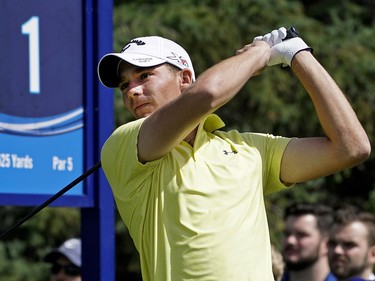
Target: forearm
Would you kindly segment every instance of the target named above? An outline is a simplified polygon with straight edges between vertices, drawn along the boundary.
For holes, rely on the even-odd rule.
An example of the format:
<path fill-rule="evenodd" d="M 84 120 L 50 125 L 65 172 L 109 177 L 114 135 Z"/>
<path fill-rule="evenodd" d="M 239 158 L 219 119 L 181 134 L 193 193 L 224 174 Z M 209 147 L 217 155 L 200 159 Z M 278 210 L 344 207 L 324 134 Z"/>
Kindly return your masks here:
<path fill-rule="evenodd" d="M 302 84 L 309 94 L 314 105 L 322 127 L 329 141 L 333 144 L 333 148 L 336 149 L 338 154 L 347 156 L 352 162 L 356 157 L 360 162 L 366 154 L 366 158 L 370 150 L 369 140 L 364 130 L 351 106 L 338 86 L 327 72 L 317 61 L 310 52 L 302 51 L 295 56 L 292 62 L 292 69 Z"/>
<path fill-rule="evenodd" d="M 145 162 L 157 159 L 166 154 L 185 138 L 202 120 L 206 116 L 232 99 L 249 79 L 253 75 L 266 65 L 270 55 L 270 48 L 266 43 L 261 42 L 254 45 L 245 46 L 242 53 L 227 59 L 213 66 L 200 75 L 194 83 L 183 90 L 182 94 L 155 112 L 145 120 L 141 128 L 138 147 L 140 159 Z M 153 136 L 152 139 L 147 136 Z"/>
<path fill-rule="evenodd" d="M 246 45 L 246 46 L 237 52 L 237 55 L 223 61 L 215 65 L 202 73 L 192 87 L 183 94 L 192 95 L 198 94 L 203 100 L 198 104 L 202 106 L 202 111 L 213 111 L 229 101 L 234 97 L 248 80 L 266 66 L 270 56 L 270 49 L 268 45 L 263 42 L 259 42 L 255 44 Z"/>

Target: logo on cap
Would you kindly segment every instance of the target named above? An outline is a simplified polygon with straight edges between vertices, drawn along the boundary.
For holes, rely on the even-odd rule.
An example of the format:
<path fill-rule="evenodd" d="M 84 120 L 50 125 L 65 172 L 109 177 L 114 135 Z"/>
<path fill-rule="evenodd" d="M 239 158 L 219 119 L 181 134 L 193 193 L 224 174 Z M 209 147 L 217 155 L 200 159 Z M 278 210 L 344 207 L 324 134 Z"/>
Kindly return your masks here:
<path fill-rule="evenodd" d="M 167 56 L 167 59 L 173 61 L 175 61 L 180 64 L 186 67 L 189 67 L 189 65 L 186 59 L 185 59 L 181 56 L 178 55 L 178 54 L 171 52 L 172 56 Z"/>
<path fill-rule="evenodd" d="M 130 46 L 132 44 L 136 44 L 138 46 L 145 45 L 146 43 L 144 41 L 135 39 L 133 39 L 125 45 L 122 49 L 121 52 L 125 52 Z"/>

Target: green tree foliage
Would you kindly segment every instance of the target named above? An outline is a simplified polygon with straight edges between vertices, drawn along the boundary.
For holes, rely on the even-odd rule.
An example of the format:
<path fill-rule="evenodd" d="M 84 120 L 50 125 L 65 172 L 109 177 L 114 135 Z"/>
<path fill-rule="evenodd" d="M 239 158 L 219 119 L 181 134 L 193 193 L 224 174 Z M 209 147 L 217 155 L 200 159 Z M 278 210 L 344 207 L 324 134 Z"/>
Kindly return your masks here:
<path fill-rule="evenodd" d="M 186 48 L 191 55 L 197 76 L 210 66 L 227 57 L 234 55 L 235 51 L 251 41 L 254 36 L 262 34 L 280 26 L 296 26 L 307 43 L 314 48 L 314 54 L 335 79 L 350 101 L 374 144 L 374 115 L 375 83 L 373 82 L 375 61 L 374 16 L 375 9 L 373 1 L 346 0 L 342 1 L 293 1 L 229 0 L 216 1 L 212 0 L 198 1 L 183 0 L 157 1 L 136 1 L 118 2 L 114 17 L 115 33 L 115 50 L 119 50 L 130 39 L 137 36 L 158 35 L 172 39 Z M 324 135 L 309 97 L 289 69 L 282 69 L 275 65 L 250 81 L 233 100 L 218 111 L 229 129 L 268 132 L 278 135 L 303 137 Z M 279 243 L 283 225 L 282 212 L 286 205 L 296 201 L 327 202 L 332 205 L 344 202 L 360 204 L 370 211 L 374 211 L 375 201 L 375 177 L 373 172 L 374 158 L 371 158 L 363 164 L 328 177 L 297 185 L 290 190 L 269 196 L 266 200 L 271 229 L 271 237 L 275 244 Z M 117 125 L 132 119 L 121 109 L 116 114 Z M 118 108 L 123 108 L 121 100 L 117 99 Z M 116 97 L 121 95 L 116 91 Z"/>
<path fill-rule="evenodd" d="M 235 51 L 251 41 L 253 37 L 280 26 L 296 26 L 307 43 L 314 48 L 314 54 L 332 75 L 348 97 L 367 131 L 373 144 L 374 128 L 374 85 L 373 81 L 375 66 L 373 19 L 374 5 L 372 1 L 290 1 L 282 0 L 278 2 L 258 0 L 245 1 L 239 0 L 206 1 L 171 0 L 167 1 L 128 1 L 124 3 L 119 1 L 114 14 L 115 36 L 115 50 L 119 50 L 130 39 L 137 36 L 158 35 L 172 39 L 184 46 L 190 53 L 198 75 L 210 66 L 226 57 L 234 55 Z M 275 65 L 250 81 L 233 100 L 218 111 L 226 123 L 228 128 L 272 133 L 278 135 L 303 137 L 324 135 L 309 97 L 289 69 L 282 69 Z M 360 166 L 311 183 L 301 184 L 304 188 L 293 189 L 293 192 L 302 192 L 308 195 L 312 188 L 322 192 L 322 197 L 336 197 L 340 185 L 340 200 L 344 198 L 351 201 L 353 195 L 350 191 L 354 183 L 361 184 L 362 188 L 354 190 L 357 198 L 368 200 L 373 186 L 373 175 L 367 167 L 372 166 L 374 160 L 372 156 L 366 163 Z M 122 109 L 115 114 L 118 125 L 131 119 Z M 115 99 L 119 108 L 123 108 L 121 99 Z M 116 96 L 121 97 L 117 91 Z"/>
<path fill-rule="evenodd" d="M 114 50 L 119 51 L 131 38 L 148 35 L 159 35 L 172 39 L 186 48 L 191 55 L 197 75 L 212 65 L 232 55 L 244 45 L 251 42 L 253 38 L 280 26 L 296 26 L 307 43 L 314 48 L 314 54 L 335 79 L 354 107 L 374 146 L 375 96 L 375 38 L 374 34 L 375 4 L 374 0 L 319 0 L 315 1 L 261 0 L 116 0 L 114 14 Z M 307 94 L 296 79 L 289 68 L 281 69 L 278 65 L 266 69 L 262 74 L 251 79 L 234 99 L 217 111 L 230 129 L 265 132 L 286 136 L 318 136 L 324 134 L 315 115 L 314 109 Z M 52 247 L 58 245 L 68 237 L 79 235 L 79 210 L 64 208 L 46 208 L 4 241 L 0 241 L 0 277 L 5 280 L 45 280 L 48 269 L 42 261 L 44 254 Z M 282 211 L 289 204 L 296 201 L 327 202 L 332 205 L 349 202 L 360 204 L 369 211 L 375 212 L 375 160 L 372 155 L 364 164 L 328 177 L 297 185 L 289 190 L 268 196 L 266 202 L 272 241 L 279 246 L 283 224 Z M 140 280 L 138 255 L 122 221 L 117 216 L 116 231 L 117 270 L 118 280 Z M 27 213 L 30 208 L 0 207 L 0 214 L 4 219 L 0 230 L 4 231 Z M 123 107 L 120 93 L 115 90 L 116 127 L 132 119 Z"/>
<path fill-rule="evenodd" d="M 80 221 L 79 210 L 71 208 L 56 208 L 48 207 L 33 217 L 18 228 L 3 240 L 0 241 L 0 279 L 12 281 L 45 281 L 49 280 L 49 265 L 42 260 L 50 249 L 58 246 L 69 237 L 79 237 Z M 20 219 L 25 217 L 34 208 L 26 207 L 12 207 L 9 206 L 0 208 L 0 215 L 3 219 L 0 229 L 0 232 L 3 233 L 18 222 Z"/>

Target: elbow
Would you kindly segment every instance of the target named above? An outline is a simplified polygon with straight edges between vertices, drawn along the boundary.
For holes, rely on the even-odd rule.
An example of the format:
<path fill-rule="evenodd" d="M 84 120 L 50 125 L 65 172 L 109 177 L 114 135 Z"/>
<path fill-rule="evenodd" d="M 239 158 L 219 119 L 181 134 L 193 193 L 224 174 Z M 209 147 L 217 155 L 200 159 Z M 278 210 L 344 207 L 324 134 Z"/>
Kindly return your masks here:
<path fill-rule="evenodd" d="M 352 161 L 354 165 L 356 165 L 360 164 L 368 159 L 371 153 L 371 146 L 370 142 L 366 136 L 357 142 L 355 146 L 348 155 L 350 155 L 351 161 Z"/>
<path fill-rule="evenodd" d="M 361 158 L 362 162 L 368 159 L 371 153 L 371 146 L 370 141 L 366 138 L 367 140 L 361 147 L 359 154 Z"/>
<path fill-rule="evenodd" d="M 207 80 L 202 83 L 193 86 L 189 89 L 189 93 L 190 97 L 194 96 L 197 100 L 197 104 L 200 105 L 196 107 L 197 110 L 199 106 L 205 112 L 211 112 L 215 110 L 227 102 L 226 96 L 221 93 L 222 89 L 219 84 L 214 81 Z"/>

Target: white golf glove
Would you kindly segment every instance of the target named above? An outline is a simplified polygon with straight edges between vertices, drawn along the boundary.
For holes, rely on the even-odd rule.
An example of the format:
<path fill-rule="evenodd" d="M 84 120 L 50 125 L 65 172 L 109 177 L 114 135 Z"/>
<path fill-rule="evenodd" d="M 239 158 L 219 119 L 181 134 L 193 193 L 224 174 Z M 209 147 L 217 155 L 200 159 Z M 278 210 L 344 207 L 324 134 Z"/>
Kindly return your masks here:
<path fill-rule="evenodd" d="M 294 37 L 289 39 L 283 40 L 287 35 L 287 31 L 283 26 L 280 29 L 274 30 L 270 33 L 268 33 L 263 36 L 258 36 L 253 39 L 253 42 L 258 41 L 263 41 L 267 42 L 271 49 L 271 56 L 269 61 L 266 65 L 271 66 L 281 64 L 284 66 L 290 66 L 292 60 L 297 53 L 303 50 L 307 50 L 312 51 L 312 49 L 299 37 Z"/>

